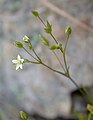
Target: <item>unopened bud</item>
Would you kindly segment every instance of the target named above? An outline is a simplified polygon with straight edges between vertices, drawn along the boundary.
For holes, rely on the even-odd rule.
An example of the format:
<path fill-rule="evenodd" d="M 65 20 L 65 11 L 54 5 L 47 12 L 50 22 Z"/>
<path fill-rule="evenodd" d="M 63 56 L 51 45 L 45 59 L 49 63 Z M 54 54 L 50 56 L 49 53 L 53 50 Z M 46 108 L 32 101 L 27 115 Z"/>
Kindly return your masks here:
<path fill-rule="evenodd" d="M 29 43 L 30 42 L 30 38 L 29 37 L 25 35 L 23 38 L 23 40 L 25 43 Z"/>
<path fill-rule="evenodd" d="M 20 115 L 22 119 L 23 120 L 28 120 L 28 116 L 26 115 L 27 114 L 22 111 L 20 111 Z"/>
<path fill-rule="evenodd" d="M 54 44 L 50 46 L 50 49 L 53 50 L 57 49 L 57 48 Z"/>
<path fill-rule="evenodd" d="M 57 48 L 58 49 L 62 49 L 62 44 L 58 43 Z"/>
<path fill-rule="evenodd" d="M 16 46 L 19 48 L 23 48 L 23 44 L 21 42 L 17 41 L 15 41 L 14 44 Z"/>
<path fill-rule="evenodd" d="M 47 20 L 47 23 L 44 29 L 46 33 L 50 34 L 52 31 L 52 26 Z"/>
<path fill-rule="evenodd" d="M 71 27 L 68 26 L 65 30 L 65 32 L 67 35 L 71 35 L 72 31 Z"/>
<path fill-rule="evenodd" d="M 39 36 L 40 39 L 44 45 L 49 46 L 49 42 L 44 36 L 40 35 Z"/>
<path fill-rule="evenodd" d="M 39 16 L 39 13 L 36 11 L 32 11 L 32 14 L 37 17 Z"/>

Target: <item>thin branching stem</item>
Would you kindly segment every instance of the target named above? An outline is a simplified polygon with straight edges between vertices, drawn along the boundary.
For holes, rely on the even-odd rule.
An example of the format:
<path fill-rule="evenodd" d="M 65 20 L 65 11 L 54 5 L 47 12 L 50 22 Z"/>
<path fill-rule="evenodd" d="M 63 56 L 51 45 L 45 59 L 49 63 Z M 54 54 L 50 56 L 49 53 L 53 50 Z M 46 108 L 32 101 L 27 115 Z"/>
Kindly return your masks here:
<path fill-rule="evenodd" d="M 79 88 L 81 87 L 69 76 L 68 77 L 74 84 L 79 90 L 84 97 L 86 98 L 89 103 L 93 104 L 93 100 L 87 90 L 83 87 Z"/>
<path fill-rule="evenodd" d="M 52 33 L 50 33 L 51 37 L 53 38 L 56 43 L 57 45 L 58 43 L 58 42 Z"/>
<path fill-rule="evenodd" d="M 44 22 L 41 18 L 42 17 L 38 16 L 39 20 L 43 23 L 44 26 L 46 26 Z"/>
<path fill-rule="evenodd" d="M 46 67 L 55 72 L 60 74 L 64 76 L 66 76 L 65 73 L 62 72 L 54 69 L 42 62 L 41 64 Z"/>
<path fill-rule="evenodd" d="M 68 72 L 68 66 L 67 65 L 65 53 L 63 53 L 62 52 L 64 61 L 66 72 Z"/>
<path fill-rule="evenodd" d="M 38 56 L 36 52 L 33 48 L 33 46 L 32 49 L 32 50 L 38 59 L 40 62 L 41 60 L 39 56 Z M 30 43 L 31 47 L 32 45 L 30 41 Z"/>
<path fill-rule="evenodd" d="M 33 58 L 37 61 L 39 60 L 33 56 L 25 47 L 22 48 Z"/>
<path fill-rule="evenodd" d="M 85 95 L 84 94 L 83 91 L 82 91 L 77 83 L 68 75 L 67 75 L 64 73 L 60 71 L 58 71 L 52 68 L 44 63 L 41 63 L 42 65 L 57 73 L 62 75 L 66 77 L 67 78 L 69 78 L 76 87 L 76 88 L 80 90 L 81 94 Z"/>
<path fill-rule="evenodd" d="M 88 101 L 93 105 L 93 99 L 90 94 L 90 92 L 89 94 L 85 87 L 82 87 L 82 91 L 83 90 Z"/>
<path fill-rule="evenodd" d="M 69 35 L 67 35 L 67 37 L 64 49 L 64 53 L 66 53 L 66 50 L 69 38 Z"/>
<path fill-rule="evenodd" d="M 30 61 L 25 63 L 30 63 L 34 64 L 38 61 L 32 61 L 28 60 Z"/>
<path fill-rule="evenodd" d="M 62 54 L 63 54 L 64 64 L 65 64 L 66 71 L 68 72 L 68 66 L 67 66 L 67 61 L 66 61 L 66 48 L 67 48 L 67 44 L 69 39 L 69 35 L 67 35 L 66 43 L 64 48 L 64 50 Z M 62 51 L 61 52 L 62 52 Z"/>
<path fill-rule="evenodd" d="M 61 66 L 65 73 L 65 69 L 60 60 L 56 53 L 53 51 L 54 54 L 59 62 Z"/>
<path fill-rule="evenodd" d="M 41 61 L 40 57 L 38 56 L 34 49 L 32 49 L 37 58 Z"/>
<path fill-rule="evenodd" d="M 52 31 L 50 34 L 51 36 L 58 45 L 58 42 L 52 33 Z M 46 28 L 46 26 L 44 22 L 40 16 L 38 16 L 39 19 Z"/>
<path fill-rule="evenodd" d="M 46 67 L 53 71 L 62 75 L 71 80 L 73 84 L 77 87 L 77 90 L 78 88 L 82 95 L 84 95 L 86 98 L 86 94 L 88 97 L 88 93 L 84 90 L 82 90 L 78 84 L 70 77 L 67 63 L 66 58 L 66 50 L 68 42 L 69 36 L 68 34 L 66 41 L 64 49 L 60 49 L 61 52 L 63 57 L 65 68 L 64 67 L 61 63 L 59 58 L 58 57 L 55 53 L 54 51 L 54 53 L 59 62 L 63 69 L 65 73 L 61 72 L 62 71 L 58 71 L 52 68 L 41 61 L 41 64 Z M 56 43 L 57 45 L 58 43 L 58 42 L 55 37 L 52 33 L 53 32 L 49 33 L 53 39 Z M 40 16 L 38 16 L 39 19 L 46 28 L 46 25 Z M 36 57 L 38 55 L 33 51 L 35 53 Z M 90 98 L 89 100 L 92 104 L 93 102 L 91 102 Z M 66 71 L 67 72 L 65 72 L 65 71 Z M 89 118 L 89 120 L 90 120 L 90 119 Z"/>
<path fill-rule="evenodd" d="M 85 97 L 85 93 L 84 92 L 76 82 L 69 76 L 68 77 L 76 87 L 80 90 L 81 94 L 83 94 Z"/>

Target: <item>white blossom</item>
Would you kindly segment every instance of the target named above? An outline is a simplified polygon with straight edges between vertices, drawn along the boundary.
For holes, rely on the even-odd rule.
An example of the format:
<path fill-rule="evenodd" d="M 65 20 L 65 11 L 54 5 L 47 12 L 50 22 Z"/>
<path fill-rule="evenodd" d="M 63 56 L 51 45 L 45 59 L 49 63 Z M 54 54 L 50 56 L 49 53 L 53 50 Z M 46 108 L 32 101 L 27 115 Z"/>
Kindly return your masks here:
<path fill-rule="evenodd" d="M 16 70 L 24 68 L 23 67 L 24 59 L 21 58 L 20 55 L 17 55 L 17 58 L 12 60 L 12 64 L 13 62 L 16 66 Z"/>

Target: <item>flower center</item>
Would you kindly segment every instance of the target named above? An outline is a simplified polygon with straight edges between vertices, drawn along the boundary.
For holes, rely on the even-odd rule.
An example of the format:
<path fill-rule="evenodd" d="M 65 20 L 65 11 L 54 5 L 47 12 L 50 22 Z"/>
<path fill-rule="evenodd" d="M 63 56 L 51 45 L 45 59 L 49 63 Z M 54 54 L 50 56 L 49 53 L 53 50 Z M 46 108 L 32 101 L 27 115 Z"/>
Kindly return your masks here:
<path fill-rule="evenodd" d="M 22 64 L 22 61 L 20 60 L 18 60 L 18 64 Z"/>

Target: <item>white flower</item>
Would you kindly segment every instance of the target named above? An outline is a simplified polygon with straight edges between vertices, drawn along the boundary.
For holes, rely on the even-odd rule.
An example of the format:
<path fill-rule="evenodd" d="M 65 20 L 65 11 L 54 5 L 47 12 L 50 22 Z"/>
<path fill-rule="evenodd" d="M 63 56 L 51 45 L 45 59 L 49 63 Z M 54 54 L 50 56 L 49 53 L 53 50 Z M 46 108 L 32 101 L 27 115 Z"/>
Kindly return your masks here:
<path fill-rule="evenodd" d="M 24 59 L 21 59 L 20 55 L 17 55 L 17 58 L 11 61 L 16 65 L 16 70 L 21 69 L 24 67 L 22 66 L 24 61 Z"/>

